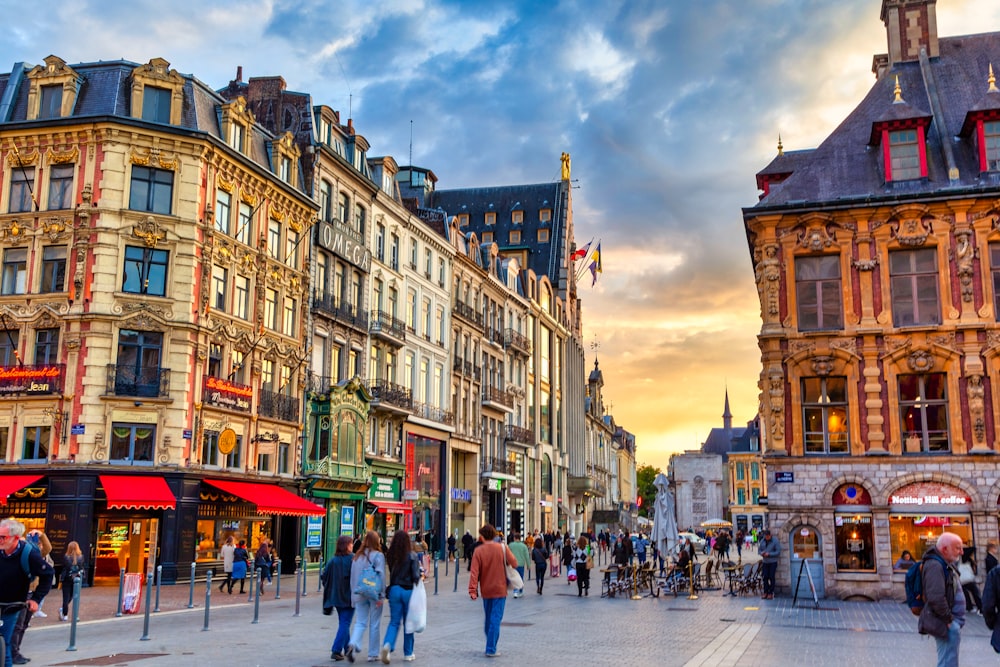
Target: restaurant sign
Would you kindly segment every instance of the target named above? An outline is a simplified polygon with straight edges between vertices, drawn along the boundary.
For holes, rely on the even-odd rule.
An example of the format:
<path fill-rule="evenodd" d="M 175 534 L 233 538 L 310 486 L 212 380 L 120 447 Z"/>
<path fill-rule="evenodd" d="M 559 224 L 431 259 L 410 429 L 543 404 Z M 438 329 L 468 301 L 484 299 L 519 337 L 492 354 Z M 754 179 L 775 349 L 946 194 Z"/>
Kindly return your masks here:
<path fill-rule="evenodd" d="M 207 376 L 204 378 L 203 401 L 207 405 L 245 412 L 249 412 L 253 392 L 251 387 L 220 378 Z"/>
<path fill-rule="evenodd" d="M 64 371 L 64 365 L 60 364 L 53 365 L 28 365 L 0 368 L 0 395 L 25 394 L 45 394 L 58 393 L 62 391 Z"/>

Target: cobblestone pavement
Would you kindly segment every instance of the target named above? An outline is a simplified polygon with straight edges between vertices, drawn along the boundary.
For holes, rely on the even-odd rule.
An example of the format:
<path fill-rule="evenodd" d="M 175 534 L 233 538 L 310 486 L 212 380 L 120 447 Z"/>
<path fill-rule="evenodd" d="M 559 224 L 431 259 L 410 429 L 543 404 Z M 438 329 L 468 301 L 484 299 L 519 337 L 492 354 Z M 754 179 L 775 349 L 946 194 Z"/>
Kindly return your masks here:
<path fill-rule="evenodd" d="M 702 591 L 696 601 L 683 596 L 601 599 L 596 575 L 591 596 L 580 598 L 564 577 L 548 580 L 540 597 L 528 581 L 523 599 L 508 599 L 496 662 L 484 660 L 483 611 L 481 602 L 468 600 L 465 567 L 459 570 L 457 593 L 452 565 L 446 578 L 443 563 L 438 570 L 438 595 L 429 581 L 428 630 L 416 636 L 416 665 L 521 664 L 558 659 L 563 664 L 615 665 L 808 665 L 812 667 L 852 665 L 935 665 L 935 643 L 915 633 L 916 620 L 903 604 L 821 600 L 819 610 L 809 603 L 726 596 L 723 591 Z M 69 652 L 70 624 L 57 621 L 58 590 L 45 603 L 49 618 L 34 620 L 21 649 L 37 665 L 138 665 L 142 667 L 203 664 L 291 666 L 333 665 L 329 653 L 337 617 L 322 616 L 315 573 L 310 573 L 308 596 L 300 599 L 301 616 L 295 617 L 294 579 L 286 575 L 279 599 L 274 599 L 274 587 L 266 588 L 260 601 L 259 624 L 252 624 L 254 609 L 245 596 L 230 596 L 213 591 L 209 631 L 204 631 L 205 582 L 198 583 L 194 609 L 188 609 L 189 587 L 184 584 L 162 588 L 159 613 L 151 613 L 148 640 L 142 642 L 144 615 L 113 617 L 118 588 L 84 588 L 75 651 Z M 973 614 L 963 632 L 961 660 L 963 667 L 997 664 L 982 617 Z M 401 638 L 391 662 L 402 663 Z M 388 610 L 382 617 L 382 633 L 388 625 Z"/>

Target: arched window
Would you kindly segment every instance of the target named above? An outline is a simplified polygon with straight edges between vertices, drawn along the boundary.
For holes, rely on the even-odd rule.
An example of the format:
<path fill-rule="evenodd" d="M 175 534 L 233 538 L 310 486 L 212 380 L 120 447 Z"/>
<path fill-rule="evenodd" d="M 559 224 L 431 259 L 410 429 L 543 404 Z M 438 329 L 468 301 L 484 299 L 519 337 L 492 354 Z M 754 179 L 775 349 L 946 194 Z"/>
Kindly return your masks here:
<path fill-rule="evenodd" d="M 543 457 L 541 464 L 541 493 L 552 494 L 552 465 L 550 457 L 546 454 Z"/>

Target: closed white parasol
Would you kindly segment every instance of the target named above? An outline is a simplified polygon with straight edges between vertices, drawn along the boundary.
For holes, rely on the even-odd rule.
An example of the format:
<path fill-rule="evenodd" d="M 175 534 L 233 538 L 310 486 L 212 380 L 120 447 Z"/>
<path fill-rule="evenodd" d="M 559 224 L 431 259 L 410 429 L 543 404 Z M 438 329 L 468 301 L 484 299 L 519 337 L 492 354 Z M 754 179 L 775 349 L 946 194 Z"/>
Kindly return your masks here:
<path fill-rule="evenodd" d="M 661 554 L 665 556 L 671 552 L 678 542 L 678 532 L 675 511 L 675 502 L 673 494 L 669 489 L 669 483 L 667 478 L 661 471 L 654 480 L 653 484 L 657 491 L 654 506 L 654 521 L 651 539 Z"/>

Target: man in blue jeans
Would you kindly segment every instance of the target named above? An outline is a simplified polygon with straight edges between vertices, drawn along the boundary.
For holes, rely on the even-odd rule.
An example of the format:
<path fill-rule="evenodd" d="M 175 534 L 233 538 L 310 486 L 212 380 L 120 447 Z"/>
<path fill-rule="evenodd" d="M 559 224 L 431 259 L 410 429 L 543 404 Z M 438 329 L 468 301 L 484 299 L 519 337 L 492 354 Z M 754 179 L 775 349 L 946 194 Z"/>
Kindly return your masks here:
<path fill-rule="evenodd" d="M 22 607 L 17 604 L 27 601 L 28 611 L 32 614 L 38 610 L 39 603 L 50 590 L 53 578 L 53 570 L 42 557 L 38 549 L 27 546 L 22 538 L 25 528 L 23 524 L 13 519 L 0 520 L 0 621 L 1 625 L 0 629 L 6 645 L 3 667 L 12 667 L 11 638 Z M 21 561 L 22 551 L 26 548 L 31 548 L 28 560 L 29 575 L 23 570 Z M 34 591 L 29 592 L 29 585 L 37 577 L 38 583 Z"/>
<path fill-rule="evenodd" d="M 480 543 L 473 553 L 468 590 L 472 601 L 482 596 L 485 616 L 484 631 L 486 638 L 485 656 L 491 658 L 498 656 L 497 647 L 507 594 L 506 565 L 517 568 L 517 559 L 505 545 L 494 541 L 496 530 L 491 524 L 485 524 L 480 530 Z"/>
<path fill-rule="evenodd" d="M 965 623 L 966 609 L 964 595 L 955 591 L 961 591 L 961 584 L 955 566 L 964 551 L 961 537 L 953 533 L 944 532 L 939 537 L 935 545 L 926 551 L 921 562 L 922 595 L 925 603 L 918 621 L 919 633 L 934 635 L 937 647 L 937 667 L 958 667 L 961 628 Z"/>

